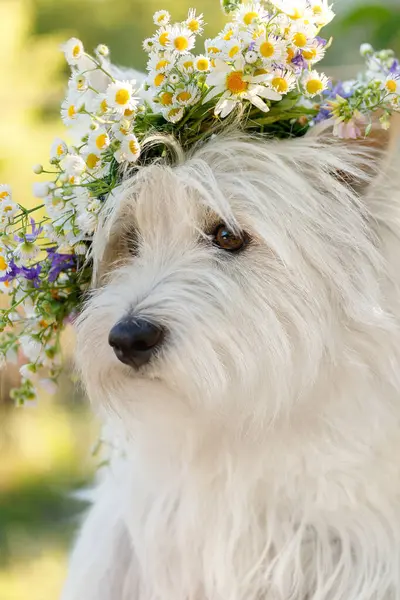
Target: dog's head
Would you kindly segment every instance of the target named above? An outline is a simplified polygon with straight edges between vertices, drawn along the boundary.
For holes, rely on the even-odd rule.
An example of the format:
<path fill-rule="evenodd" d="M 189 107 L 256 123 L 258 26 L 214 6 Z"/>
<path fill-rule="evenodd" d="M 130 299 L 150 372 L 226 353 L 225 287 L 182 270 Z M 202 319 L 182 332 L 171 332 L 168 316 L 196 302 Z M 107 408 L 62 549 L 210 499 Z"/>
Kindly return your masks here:
<path fill-rule="evenodd" d="M 360 165 L 360 154 L 345 145 L 306 137 L 289 141 L 266 141 L 236 135 L 214 139 L 173 167 L 160 163 L 144 167 L 120 187 L 103 211 L 104 221 L 97 234 L 93 251 L 97 269 L 97 285 L 78 323 L 78 363 L 91 398 L 121 413 L 154 410 L 163 403 L 166 411 L 180 410 L 211 413 L 216 418 L 269 420 L 304 396 L 317 380 L 322 364 L 333 360 L 342 344 L 348 344 L 349 323 L 361 328 L 370 326 L 380 302 L 377 274 L 382 266 L 377 240 L 361 190 L 368 175 Z M 351 184 L 358 180 L 359 190 Z"/>

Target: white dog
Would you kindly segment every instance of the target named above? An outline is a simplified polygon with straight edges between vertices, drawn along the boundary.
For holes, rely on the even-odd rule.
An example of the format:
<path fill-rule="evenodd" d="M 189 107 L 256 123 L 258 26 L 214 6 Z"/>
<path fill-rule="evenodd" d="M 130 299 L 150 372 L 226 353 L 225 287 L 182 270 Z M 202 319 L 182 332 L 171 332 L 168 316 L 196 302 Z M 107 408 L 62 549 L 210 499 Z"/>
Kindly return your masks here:
<path fill-rule="evenodd" d="M 120 446 L 107 471 L 75 549 L 63 600 L 394 600 L 400 598 L 400 190 L 388 168 L 377 179 L 359 149 L 316 136 L 286 141 L 270 141 L 232 134 L 215 138 L 186 157 L 176 148 L 176 164 L 150 164 L 127 178 L 104 212 L 104 221 L 95 241 L 94 255 L 97 265 L 97 286 L 78 324 L 78 361 L 88 393 Z"/>

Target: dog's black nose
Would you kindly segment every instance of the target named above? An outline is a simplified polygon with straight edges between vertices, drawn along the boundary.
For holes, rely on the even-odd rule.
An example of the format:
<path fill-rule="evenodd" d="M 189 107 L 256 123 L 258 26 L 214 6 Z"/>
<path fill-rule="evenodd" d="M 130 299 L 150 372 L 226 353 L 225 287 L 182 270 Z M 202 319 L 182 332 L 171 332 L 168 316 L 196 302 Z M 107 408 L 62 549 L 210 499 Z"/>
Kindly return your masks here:
<path fill-rule="evenodd" d="M 137 320 L 133 319 L 123 319 L 114 325 L 109 334 L 109 344 L 113 349 L 118 359 L 125 364 L 138 368 L 147 363 L 150 359 L 154 352 L 162 343 L 164 336 L 164 330 L 160 327 L 144 320 Z"/>

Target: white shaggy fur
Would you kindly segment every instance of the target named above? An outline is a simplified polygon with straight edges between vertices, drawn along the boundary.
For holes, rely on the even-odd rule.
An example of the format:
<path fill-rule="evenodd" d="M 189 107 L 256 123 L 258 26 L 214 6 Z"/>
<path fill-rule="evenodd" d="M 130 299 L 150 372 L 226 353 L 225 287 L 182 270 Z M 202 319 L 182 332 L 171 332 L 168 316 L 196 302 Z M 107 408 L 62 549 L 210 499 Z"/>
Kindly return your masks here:
<path fill-rule="evenodd" d="M 94 246 L 99 282 L 78 323 L 78 361 L 89 396 L 122 448 L 108 468 L 73 555 L 63 600 L 400 600 L 400 197 L 397 177 L 388 171 L 376 180 L 356 147 L 310 137 L 287 141 L 266 141 L 237 134 L 212 140 L 173 167 L 154 163 L 128 178 L 112 200 Z M 167 327 L 169 334 L 159 356 L 137 373 L 119 362 L 106 341 L 111 327 L 129 312 Z M 253 241 L 243 252 L 233 255 L 212 246 L 208 235 L 219 221 L 249 233 Z M 135 257 L 128 253 L 127 238 L 137 235 L 138 251 Z"/>

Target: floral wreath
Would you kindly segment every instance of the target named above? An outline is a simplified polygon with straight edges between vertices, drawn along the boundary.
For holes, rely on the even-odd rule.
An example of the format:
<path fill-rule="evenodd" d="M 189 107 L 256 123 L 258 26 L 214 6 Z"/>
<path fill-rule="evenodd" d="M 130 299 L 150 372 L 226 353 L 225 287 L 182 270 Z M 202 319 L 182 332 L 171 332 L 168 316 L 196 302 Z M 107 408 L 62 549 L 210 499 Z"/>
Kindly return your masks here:
<path fill-rule="evenodd" d="M 321 29 L 335 17 L 328 0 L 271 0 L 243 3 L 238 0 L 222 0 L 222 8 L 231 19 L 215 38 L 206 40 L 203 54 L 193 54 L 196 38 L 203 32 L 204 18 L 191 9 L 185 21 L 172 25 L 168 11 L 159 11 L 154 14 L 155 34 L 144 41 L 143 47 L 148 56 L 147 77 L 139 87 L 135 81 L 116 78 L 106 45 L 98 45 L 93 56 L 85 52 L 82 42 L 74 37 L 62 47 L 71 72 L 66 98 L 62 104 L 61 115 L 64 124 L 79 134 L 73 145 L 56 138 L 50 150 L 50 170 L 45 170 L 40 164 L 34 167 L 35 174 L 50 173 L 52 181 L 34 184 L 34 196 L 40 200 L 35 207 L 28 209 L 14 201 L 8 185 L 0 185 L 0 288 L 8 296 L 6 309 L 1 309 L 0 348 L 3 363 L 17 357 L 21 350 L 28 362 L 20 368 L 21 385 L 11 393 L 18 405 L 36 399 L 40 387 L 55 388 L 61 368 L 61 333 L 77 314 L 92 279 L 91 245 L 104 202 L 120 183 L 127 167 L 132 170 L 165 153 L 167 148 L 147 148 L 145 141 L 156 132 L 172 135 L 185 150 L 200 143 L 225 126 L 233 115 L 243 130 L 278 137 L 301 136 L 321 121 L 332 119 L 334 135 L 345 138 L 367 137 L 372 129 L 372 115 L 377 110 L 382 128 L 389 129 L 391 113 L 400 110 L 400 66 L 391 50 L 376 52 L 366 43 L 360 48 L 367 68 L 356 80 L 333 83 L 314 67 L 324 56 L 331 42 L 320 36 Z"/>

